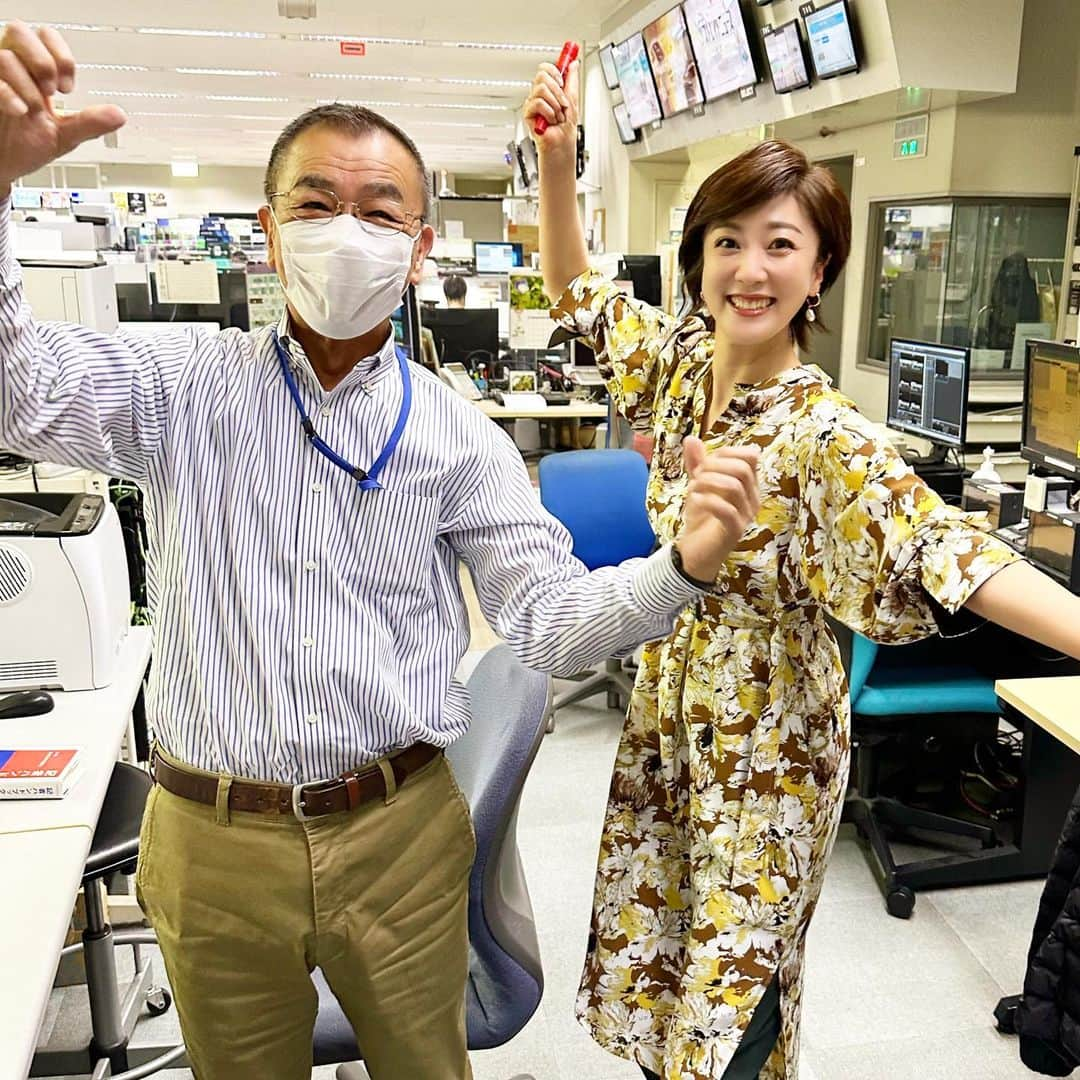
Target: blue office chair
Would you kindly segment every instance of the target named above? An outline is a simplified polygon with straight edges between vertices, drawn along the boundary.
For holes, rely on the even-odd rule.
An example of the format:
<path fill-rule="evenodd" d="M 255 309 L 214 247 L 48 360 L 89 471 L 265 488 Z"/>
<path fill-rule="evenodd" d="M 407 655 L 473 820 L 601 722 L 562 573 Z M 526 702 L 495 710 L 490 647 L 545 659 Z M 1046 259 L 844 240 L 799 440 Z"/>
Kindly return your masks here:
<path fill-rule="evenodd" d="M 642 456 L 632 449 L 570 451 L 546 456 L 539 462 L 538 473 L 541 500 L 546 509 L 568 529 L 573 539 L 573 554 L 591 570 L 650 554 L 657 543 L 646 511 L 647 464 Z M 624 708 L 634 685 L 617 658 L 609 658 L 602 671 L 593 674 L 554 699 L 548 730 L 554 730 L 554 711 L 607 690 L 610 708 Z"/>
<path fill-rule="evenodd" d="M 845 808 L 845 819 L 855 823 L 891 915 L 908 919 L 914 908 L 916 889 L 970 883 L 965 871 L 971 859 L 965 852 L 901 864 L 894 861 L 886 831 L 903 833 L 911 827 L 979 840 L 984 848 L 997 844 L 996 834 L 990 827 L 904 805 L 896 799 L 877 795 L 879 767 L 877 748 L 918 726 L 927 728 L 926 717 L 939 717 L 923 735 L 923 747 L 931 752 L 945 736 L 993 737 L 997 730 L 999 710 L 993 679 L 966 665 L 950 663 L 940 655 L 941 640 L 914 645 L 883 648 L 857 633 L 852 640 L 849 678 L 854 737 L 856 792 L 850 793 Z"/>
<path fill-rule="evenodd" d="M 516 841 L 517 814 L 522 789 L 543 735 L 543 726 L 550 699 L 550 677 L 525 668 L 504 644 L 486 652 L 467 684 L 473 718 L 468 732 L 446 751 L 458 783 L 469 801 L 478 846 L 469 884 L 470 963 L 466 997 L 468 1044 L 471 1050 L 489 1049 L 506 1043 L 524 1027 L 539 1005 L 543 989 L 542 968 L 531 905 Z M 320 1001 L 314 1035 L 314 1065 L 354 1062 L 362 1058 L 353 1030 L 320 971 L 313 975 Z"/>

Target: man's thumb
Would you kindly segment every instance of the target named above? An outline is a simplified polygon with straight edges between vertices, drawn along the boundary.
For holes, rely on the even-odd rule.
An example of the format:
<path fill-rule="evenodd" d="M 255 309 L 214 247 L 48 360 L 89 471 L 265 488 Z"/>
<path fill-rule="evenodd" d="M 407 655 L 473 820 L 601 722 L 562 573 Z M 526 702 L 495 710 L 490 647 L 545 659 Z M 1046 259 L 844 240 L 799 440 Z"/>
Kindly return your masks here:
<path fill-rule="evenodd" d="M 691 436 L 683 440 L 683 455 L 684 463 L 688 476 L 692 479 L 704 460 L 705 454 L 704 445 L 699 438 Z"/>
<path fill-rule="evenodd" d="M 61 153 L 66 153 L 86 141 L 103 136 L 118 129 L 126 123 L 127 116 L 119 107 L 111 105 L 102 105 L 87 108 L 77 113 L 63 116 L 59 119 L 59 128 L 61 147 Z"/>

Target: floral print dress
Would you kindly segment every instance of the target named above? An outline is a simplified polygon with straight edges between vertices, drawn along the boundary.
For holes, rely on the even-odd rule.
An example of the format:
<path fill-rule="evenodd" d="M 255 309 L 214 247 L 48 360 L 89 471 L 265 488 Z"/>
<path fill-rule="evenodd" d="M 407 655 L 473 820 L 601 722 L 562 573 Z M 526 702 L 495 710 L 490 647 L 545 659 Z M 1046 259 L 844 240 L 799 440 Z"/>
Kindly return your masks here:
<path fill-rule="evenodd" d="M 805 938 L 840 818 L 849 768 L 850 716 L 845 674 L 825 614 L 880 643 L 905 643 L 931 635 L 987 578 L 1017 557 L 977 521 L 942 503 L 815 366 L 798 366 L 753 387 L 738 386 L 730 405 L 704 436 L 707 447 L 759 445 L 761 510 L 707 595 L 682 613 L 668 638 L 646 646 L 619 745 L 602 834 L 589 945 L 577 1005 L 578 1017 L 599 1044 L 672 1080 L 719 1080 L 771 978 L 779 977 L 782 1033 L 761 1075 L 764 1080 L 797 1080 L 800 1003 Z M 708 405 L 713 337 L 700 314 L 680 321 L 631 297 L 590 270 L 573 281 L 551 313 L 565 331 L 588 339 L 619 409 L 655 442 L 646 503 L 660 543 L 678 536 L 687 480 L 682 461 L 682 439 L 699 431 Z"/>

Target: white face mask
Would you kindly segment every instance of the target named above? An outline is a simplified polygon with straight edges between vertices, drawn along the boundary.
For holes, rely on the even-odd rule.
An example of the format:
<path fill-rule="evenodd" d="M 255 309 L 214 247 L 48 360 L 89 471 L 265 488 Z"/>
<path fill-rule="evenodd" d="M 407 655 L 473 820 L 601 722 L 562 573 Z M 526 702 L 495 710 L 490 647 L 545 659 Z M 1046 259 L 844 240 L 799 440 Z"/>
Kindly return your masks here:
<path fill-rule="evenodd" d="M 415 240 L 398 230 L 373 236 L 352 215 L 340 214 L 328 223 L 294 220 L 278 224 L 278 234 L 287 282 L 284 292 L 308 327 L 328 338 L 344 340 L 362 336 L 388 318 L 401 302 L 410 268 Z"/>

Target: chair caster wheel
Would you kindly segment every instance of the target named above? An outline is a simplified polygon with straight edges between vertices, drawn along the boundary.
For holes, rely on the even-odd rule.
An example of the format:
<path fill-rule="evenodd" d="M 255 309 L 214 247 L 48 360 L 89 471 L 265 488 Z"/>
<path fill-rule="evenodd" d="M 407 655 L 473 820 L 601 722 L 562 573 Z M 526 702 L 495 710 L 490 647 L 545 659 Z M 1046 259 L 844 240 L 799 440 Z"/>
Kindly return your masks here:
<path fill-rule="evenodd" d="M 911 889 L 905 886 L 899 886 L 888 893 L 886 897 L 886 906 L 889 914 L 895 917 L 905 919 L 910 918 L 915 905 L 915 894 Z"/>
<path fill-rule="evenodd" d="M 160 987 L 151 987 L 147 992 L 145 1001 L 147 1009 L 150 1015 L 155 1017 L 160 1016 L 169 1010 L 172 1004 L 172 998 L 169 991 Z"/>
<path fill-rule="evenodd" d="M 1012 995 L 1001 998 L 994 1010 L 994 1015 L 997 1031 L 1006 1035 L 1016 1035 L 1016 1016 L 1022 995 Z"/>

